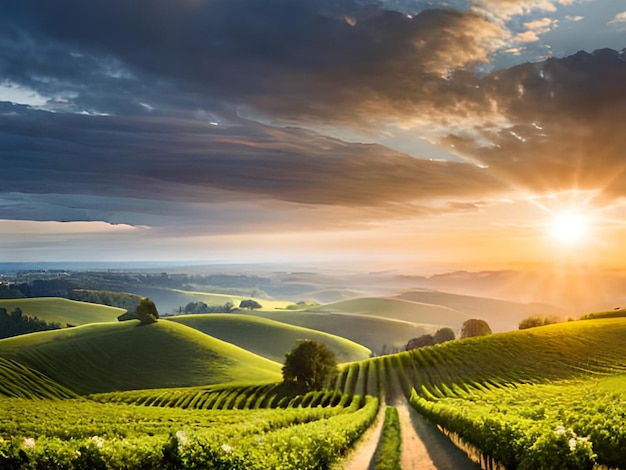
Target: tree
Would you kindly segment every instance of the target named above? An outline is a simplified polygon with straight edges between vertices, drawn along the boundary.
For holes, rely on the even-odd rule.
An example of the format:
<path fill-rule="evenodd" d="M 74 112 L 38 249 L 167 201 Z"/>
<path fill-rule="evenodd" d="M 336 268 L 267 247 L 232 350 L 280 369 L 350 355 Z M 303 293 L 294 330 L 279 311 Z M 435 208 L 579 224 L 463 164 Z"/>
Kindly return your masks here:
<path fill-rule="evenodd" d="M 285 361 L 282 371 L 284 382 L 291 382 L 300 385 L 309 390 L 318 390 L 331 381 L 337 374 L 337 363 L 335 355 L 326 345 L 312 340 L 298 340 L 291 351 L 286 354 Z"/>
<path fill-rule="evenodd" d="M 140 302 L 135 311 L 136 317 L 140 320 L 141 324 L 148 324 L 156 322 L 159 318 L 159 314 L 156 306 L 153 301 L 148 298 L 143 298 Z"/>
<path fill-rule="evenodd" d="M 435 344 L 434 340 L 433 335 L 429 334 L 425 334 L 423 335 L 412 339 L 408 341 L 407 345 L 405 346 L 405 350 L 407 351 L 427 346 L 431 346 Z"/>
<path fill-rule="evenodd" d="M 250 299 L 246 300 L 242 300 L 240 303 L 239 308 L 246 308 L 251 310 L 256 309 L 262 308 L 262 305 L 257 302 L 257 301 Z"/>
<path fill-rule="evenodd" d="M 548 316 L 534 315 L 535 316 L 530 316 L 522 320 L 518 325 L 518 329 L 522 330 L 535 327 L 543 326 L 551 324 L 558 323 L 559 321 L 558 319 L 552 316 Z"/>
<path fill-rule="evenodd" d="M 492 334 L 492 332 L 489 326 L 486 321 L 479 319 L 469 319 L 464 322 L 462 326 L 461 334 L 460 338 L 467 338 L 471 337 L 484 336 Z"/>
<path fill-rule="evenodd" d="M 434 334 L 433 339 L 435 344 L 438 344 L 454 340 L 456 339 L 454 331 L 450 327 L 445 327 L 440 329 Z"/>

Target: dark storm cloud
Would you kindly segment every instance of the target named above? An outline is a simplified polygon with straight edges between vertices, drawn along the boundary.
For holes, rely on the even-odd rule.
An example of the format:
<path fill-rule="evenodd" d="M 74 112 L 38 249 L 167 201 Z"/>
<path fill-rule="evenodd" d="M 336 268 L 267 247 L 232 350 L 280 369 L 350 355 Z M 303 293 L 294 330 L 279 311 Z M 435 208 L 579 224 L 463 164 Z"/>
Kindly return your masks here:
<path fill-rule="evenodd" d="M 441 101 L 441 97 L 458 98 L 440 93 L 450 87 L 441 78 L 453 70 L 486 60 L 505 30 L 477 15 L 446 10 L 426 10 L 413 17 L 356 1 L 226 0 L 202 1 L 140 0 L 132 2 L 117 0 L 102 2 L 24 0 L 19 2 L 4 2 L 3 18 L 9 40 L 23 50 L 4 70 L 8 77 L 50 93 L 51 85 L 61 88 L 68 83 L 79 93 L 77 99 L 93 105 L 97 111 L 115 112 L 111 94 L 118 98 L 143 95 L 159 101 L 156 87 L 175 84 L 181 101 L 187 92 L 200 102 L 223 101 L 248 106 L 276 117 L 296 121 L 321 118 L 354 123 L 371 120 L 371 112 L 383 111 L 387 115 L 403 115 L 419 102 L 452 105 L 451 100 Z M 114 61 L 136 81 L 107 70 Z M 20 62 L 25 57 L 36 57 L 34 68 Z M 32 76 L 57 78 L 39 84 Z M 48 50 L 54 51 L 54 60 L 45 60 L 50 56 Z M 95 89 L 79 86 L 94 83 Z M 75 77 L 67 70 L 77 70 Z"/>
<path fill-rule="evenodd" d="M 228 126 L 214 126 L 202 121 L 168 119 L 156 117 L 112 117 L 57 114 L 4 104 L 0 112 L 0 163 L 2 167 L 2 187 L 4 191 L 41 194 L 107 195 L 134 198 L 166 199 L 191 202 L 239 200 L 243 194 L 304 204 L 351 206 L 377 206 L 430 199 L 434 197 L 475 195 L 496 190 L 500 186 L 483 171 L 470 164 L 419 160 L 376 145 L 350 144 L 293 128 L 280 129 L 244 121 Z M 225 191 L 216 195 L 215 189 Z"/>
<path fill-rule="evenodd" d="M 461 153 L 472 156 L 490 166 L 490 170 L 513 185 L 544 191 L 571 189 L 603 189 L 604 193 L 598 200 L 626 196 L 626 187 L 623 182 L 626 165 L 626 134 L 623 130 L 623 124 L 626 120 L 626 53 L 605 49 L 591 53 L 581 52 L 563 59 L 550 59 L 542 63 L 525 64 L 495 73 L 481 81 L 481 89 L 497 106 L 508 125 L 489 127 L 489 123 L 483 123 L 475 129 L 488 144 L 480 145 L 475 138 L 451 135 L 448 140 L 454 143 Z"/>
<path fill-rule="evenodd" d="M 87 2 L 80 0 L 0 0 L 0 77 L 56 99 L 47 107 L 62 111 L 111 113 L 110 117 L 50 113 L 6 105 L 0 111 L 0 154 L 2 190 L 20 193 L 42 194 L 53 193 L 167 199 L 194 202 L 237 200 L 249 195 L 307 205 L 366 207 L 391 212 L 430 200 L 457 201 L 445 207 L 455 211 L 506 187 L 548 191 L 579 186 L 587 188 L 608 187 L 605 196 L 626 195 L 623 185 L 625 96 L 624 55 L 609 50 L 515 67 L 482 77 L 474 69 L 512 38 L 502 23 L 468 10 L 424 10 L 412 17 L 374 2 L 314 0 L 116 0 Z M 454 144 L 457 154 L 490 165 L 487 170 L 468 164 L 415 159 L 382 147 L 346 143 L 300 129 L 263 125 L 239 118 L 237 113 L 275 123 L 314 126 L 337 125 L 374 130 L 388 122 L 404 125 L 443 145 Z M 525 12 L 566 1 L 502 2 L 501 18 L 513 14 L 518 5 Z M 484 0 L 473 4 L 486 6 L 498 3 Z M 197 110 L 199 116 L 205 121 L 189 119 Z"/>

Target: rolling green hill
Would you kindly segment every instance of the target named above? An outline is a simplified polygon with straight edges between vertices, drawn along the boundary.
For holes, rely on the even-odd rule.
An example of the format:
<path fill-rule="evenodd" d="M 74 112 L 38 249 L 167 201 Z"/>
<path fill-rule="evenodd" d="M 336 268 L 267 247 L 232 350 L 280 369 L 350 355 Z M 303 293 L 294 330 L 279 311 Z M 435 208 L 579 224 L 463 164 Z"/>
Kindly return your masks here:
<path fill-rule="evenodd" d="M 398 320 L 416 323 L 426 323 L 441 326 L 459 327 L 469 317 L 451 308 L 443 306 L 423 303 L 411 302 L 399 299 L 379 298 L 371 297 L 348 300 L 325 305 L 313 308 L 311 311 L 357 314 Z"/>
<path fill-rule="evenodd" d="M 37 317 L 49 323 L 60 323 L 63 327 L 67 324 L 74 325 L 81 325 L 90 323 L 109 322 L 117 321 L 117 316 L 124 313 L 124 309 L 102 305 L 76 301 L 59 298 L 25 298 L 23 299 L 0 300 L 0 307 L 4 307 L 9 312 L 18 307 L 26 314 Z"/>
<path fill-rule="evenodd" d="M 403 349 L 409 339 L 420 336 L 426 333 L 434 333 L 437 328 L 437 325 L 415 323 L 363 315 L 320 312 L 303 310 L 304 311 L 288 311 L 252 312 L 247 315 L 264 318 L 268 318 L 283 323 L 304 327 L 328 333 L 345 338 L 368 348 L 376 354 Z"/>
<path fill-rule="evenodd" d="M 169 318 L 169 320 L 188 326 L 220 339 L 234 344 L 266 358 L 282 363 L 287 352 L 291 350 L 297 340 L 302 339 L 311 339 L 325 344 L 336 354 L 338 362 L 346 362 L 364 359 L 371 355 L 371 351 L 363 346 L 354 342 L 338 336 L 322 332 L 249 315 L 233 314 L 204 314 L 202 315 L 183 315 Z"/>
<path fill-rule="evenodd" d="M 0 340 L 0 357 L 14 360 L 40 372 L 66 387 L 80 394 L 123 390 L 201 385 L 239 381 L 271 381 L 280 379 L 280 365 L 232 345 L 175 322 L 163 321 L 141 327 L 135 320 L 121 323 L 92 324 L 68 329 L 36 333 Z"/>
<path fill-rule="evenodd" d="M 74 393 L 37 371 L 31 369 L 9 359 L 0 358 L 0 395 L 3 395 L 14 398 L 47 398 L 51 399 L 68 398 L 77 397 Z"/>
<path fill-rule="evenodd" d="M 564 311 L 554 305 L 538 303 L 523 303 L 489 298 L 455 294 L 428 290 L 416 290 L 400 294 L 395 298 L 401 300 L 420 303 L 435 304 L 453 309 L 471 318 L 479 318 L 487 321 L 494 332 L 507 331 L 517 329 L 518 323 L 523 319 L 531 315 L 547 315 L 566 316 Z"/>

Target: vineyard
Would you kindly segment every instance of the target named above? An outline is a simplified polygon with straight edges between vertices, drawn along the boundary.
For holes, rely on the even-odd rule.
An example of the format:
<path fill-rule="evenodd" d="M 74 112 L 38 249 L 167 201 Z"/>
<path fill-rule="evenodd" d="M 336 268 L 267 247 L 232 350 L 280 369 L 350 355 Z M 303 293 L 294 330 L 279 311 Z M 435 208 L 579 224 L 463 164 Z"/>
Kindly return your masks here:
<path fill-rule="evenodd" d="M 566 323 L 446 343 L 402 353 L 344 364 L 325 389 L 305 392 L 293 385 L 275 382 L 279 365 L 182 325 L 164 321 L 144 328 L 126 324 L 96 324 L 58 332 L 45 332 L 2 341 L 0 345 L 0 469 L 93 469 L 194 468 L 253 469 L 334 469 L 377 416 L 379 400 L 393 405 L 406 397 L 414 407 L 485 468 L 498 464 L 508 469 L 591 469 L 601 465 L 614 469 L 626 468 L 626 341 L 626 319 L 612 318 Z M 396 410 L 390 406 L 374 464 L 381 468 L 398 466 L 401 441 Z M 124 385 L 115 392 L 101 385 L 107 377 Z M 167 342 L 170 358 L 158 357 L 157 348 Z M 256 379 L 249 374 L 256 364 L 268 369 Z M 137 387 L 135 382 L 148 379 L 160 388 Z M 227 379 L 211 384 L 209 379 L 218 371 Z M 140 356 L 129 353 L 137 344 L 146 350 Z M 167 385 L 172 378 L 189 385 Z M 196 385 L 197 377 L 204 377 L 204 385 Z M 167 369 L 169 377 L 154 372 Z"/>
<path fill-rule="evenodd" d="M 353 364 L 344 370 L 337 388 L 344 391 L 355 390 L 368 380 L 368 369 L 377 370 L 387 388 L 387 395 L 401 392 L 410 397 L 411 404 L 422 414 L 438 425 L 460 446 L 468 448 L 476 461 L 495 461 L 507 468 L 532 469 L 593 468 L 596 463 L 613 468 L 626 468 L 626 428 L 623 424 L 626 410 L 626 320 L 613 319 L 596 321 L 574 322 L 453 342 Z"/>
<path fill-rule="evenodd" d="M 378 399 L 353 396 L 349 404 L 333 406 L 297 407 L 282 409 L 207 411 L 95 403 L 87 400 L 48 401 L 0 398 L 0 467 L 4 469 L 111 468 L 139 469 L 150 468 L 213 468 L 236 469 L 296 468 L 300 469 L 327 468 L 344 454 L 371 423 L 378 409 Z"/>

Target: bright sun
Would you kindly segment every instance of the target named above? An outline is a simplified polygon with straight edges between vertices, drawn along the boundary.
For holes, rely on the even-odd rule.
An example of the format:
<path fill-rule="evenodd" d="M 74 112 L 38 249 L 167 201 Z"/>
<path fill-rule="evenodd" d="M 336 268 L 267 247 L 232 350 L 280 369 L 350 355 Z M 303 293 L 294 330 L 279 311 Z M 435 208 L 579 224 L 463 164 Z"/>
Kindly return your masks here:
<path fill-rule="evenodd" d="M 589 219 L 585 216 L 576 212 L 569 211 L 560 213 L 554 215 L 552 222 L 549 227 L 549 232 L 550 236 L 559 242 L 570 245 L 580 244 L 586 240 L 589 232 Z"/>

